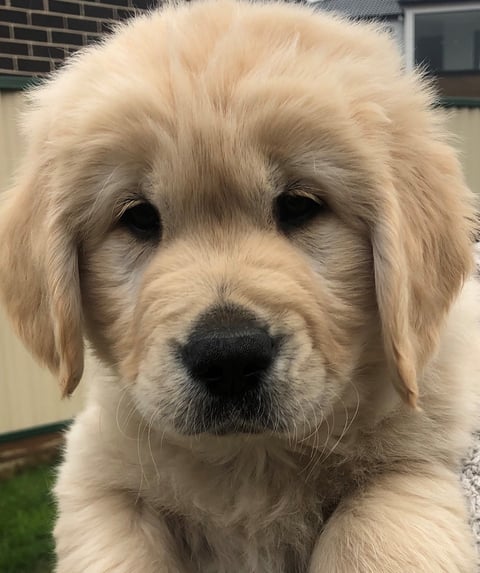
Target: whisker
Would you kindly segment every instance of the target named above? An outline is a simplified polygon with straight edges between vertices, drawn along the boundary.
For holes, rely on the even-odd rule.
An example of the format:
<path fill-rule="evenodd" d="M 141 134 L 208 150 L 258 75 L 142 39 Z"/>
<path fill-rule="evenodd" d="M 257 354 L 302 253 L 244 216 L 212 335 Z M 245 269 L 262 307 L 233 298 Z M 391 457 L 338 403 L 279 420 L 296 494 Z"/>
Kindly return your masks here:
<path fill-rule="evenodd" d="M 154 457 L 152 449 L 151 440 L 152 423 L 154 419 L 158 414 L 159 408 L 157 407 L 152 414 L 149 420 L 148 425 L 147 441 L 150 455 L 155 471 L 155 476 L 158 480 L 160 475 L 156 461 Z"/>

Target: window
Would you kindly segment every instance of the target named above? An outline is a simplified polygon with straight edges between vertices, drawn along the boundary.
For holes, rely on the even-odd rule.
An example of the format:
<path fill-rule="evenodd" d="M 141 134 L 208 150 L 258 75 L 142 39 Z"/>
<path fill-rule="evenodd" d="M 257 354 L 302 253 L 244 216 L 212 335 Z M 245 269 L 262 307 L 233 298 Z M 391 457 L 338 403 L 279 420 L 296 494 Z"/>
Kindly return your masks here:
<path fill-rule="evenodd" d="M 410 14 L 406 13 L 405 30 L 406 47 L 409 47 L 406 54 L 410 64 L 419 65 L 436 78 L 442 96 L 474 98 L 480 98 L 480 3 L 471 5 L 458 3 L 454 8 L 420 8 L 411 10 Z"/>

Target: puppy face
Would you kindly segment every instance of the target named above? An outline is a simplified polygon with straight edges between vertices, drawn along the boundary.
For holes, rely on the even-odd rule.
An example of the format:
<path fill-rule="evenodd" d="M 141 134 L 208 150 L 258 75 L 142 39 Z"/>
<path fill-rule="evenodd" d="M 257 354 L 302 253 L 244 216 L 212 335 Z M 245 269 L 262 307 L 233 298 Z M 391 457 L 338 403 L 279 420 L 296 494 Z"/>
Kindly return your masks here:
<path fill-rule="evenodd" d="M 345 168 L 350 158 L 337 149 L 324 150 L 321 167 L 302 165 L 308 141 L 304 141 L 303 128 L 296 141 L 271 141 L 269 130 L 260 131 L 257 120 L 231 104 L 228 118 L 208 100 L 188 118 L 185 126 L 175 126 L 176 141 L 162 141 L 163 124 L 151 126 L 151 146 L 143 151 L 135 173 L 122 174 L 121 181 L 133 180 L 132 186 L 125 189 L 110 180 L 107 197 L 105 181 L 100 180 L 93 187 L 104 189 L 111 225 L 97 227 L 98 213 L 91 213 L 92 236 L 83 243 L 80 273 L 87 329 L 102 358 L 117 367 L 144 416 L 164 427 L 186 433 L 248 431 L 302 431 L 301 422 L 308 427 L 341 397 L 371 333 L 375 307 L 370 244 L 362 225 L 348 222 L 349 210 L 344 213 L 330 186 L 337 176 L 356 177 Z M 121 155 L 119 143 L 135 138 L 122 128 L 119 138 L 108 146 L 113 162 Z M 135 162 L 128 149 L 122 161 L 109 168 L 109 172 Z M 330 136 L 321 130 L 311 152 Z M 302 120 L 302 109 L 296 109 L 295 123 Z M 276 129 L 288 131 L 279 117 Z"/>
<path fill-rule="evenodd" d="M 111 366 L 145 418 L 161 429 L 179 434 L 257 432 L 303 435 L 340 403 L 368 398 L 370 389 L 364 375 L 371 363 L 380 366 L 406 401 L 415 405 L 418 375 L 434 349 L 441 322 L 471 265 L 469 241 L 471 207 L 456 161 L 429 106 L 429 97 L 415 78 L 405 77 L 391 42 L 375 30 L 345 23 L 293 6 L 215 2 L 165 10 L 119 30 L 105 45 L 86 51 L 52 82 L 33 96 L 34 109 L 26 119 L 33 133 L 26 173 L 6 205 L 3 225 L 2 292 L 19 331 L 32 350 L 60 375 L 66 393 L 73 389 L 81 374 L 83 332 L 90 339 L 99 357 Z M 38 275 L 19 300 L 16 286 L 23 267 Z"/>
<path fill-rule="evenodd" d="M 160 167 L 148 175 L 155 181 L 140 188 L 134 202 L 114 189 L 112 198 L 121 208 L 110 231 L 102 236 L 98 245 L 86 244 L 80 271 L 88 330 L 103 358 L 117 366 L 121 377 L 129 381 L 130 388 L 143 414 L 185 432 L 287 430 L 304 417 L 318 415 L 338 398 L 360 356 L 373 306 L 373 287 L 369 265 L 369 244 L 359 231 L 351 229 L 329 205 L 326 187 L 315 179 L 302 180 L 271 165 L 271 156 L 256 150 L 256 141 L 242 136 L 242 149 L 234 152 L 215 140 L 215 157 L 224 157 L 223 175 L 208 163 L 200 137 L 196 147 L 201 153 L 180 161 L 192 173 L 176 173 Z M 339 259 L 351 261 L 337 270 Z M 177 161 L 182 152 L 172 149 Z M 212 141 L 208 127 L 204 138 Z M 247 160 L 236 166 L 239 156 Z"/>

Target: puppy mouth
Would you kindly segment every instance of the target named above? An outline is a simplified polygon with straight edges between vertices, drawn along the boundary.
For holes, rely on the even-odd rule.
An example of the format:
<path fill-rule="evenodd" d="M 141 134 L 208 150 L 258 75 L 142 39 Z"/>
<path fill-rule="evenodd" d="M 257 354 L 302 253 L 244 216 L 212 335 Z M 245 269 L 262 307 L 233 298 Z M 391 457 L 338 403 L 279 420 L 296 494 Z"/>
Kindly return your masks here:
<path fill-rule="evenodd" d="M 174 421 L 175 430 L 184 435 L 198 435 L 203 433 L 221 436 L 232 434 L 258 434 L 268 432 L 283 432 L 287 430 L 287 425 L 284 418 L 278 408 L 273 406 L 277 401 L 265 384 L 251 392 L 245 393 L 238 397 L 213 396 L 203 392 L 188 400 L 184 408 L 178 408 Z"/>

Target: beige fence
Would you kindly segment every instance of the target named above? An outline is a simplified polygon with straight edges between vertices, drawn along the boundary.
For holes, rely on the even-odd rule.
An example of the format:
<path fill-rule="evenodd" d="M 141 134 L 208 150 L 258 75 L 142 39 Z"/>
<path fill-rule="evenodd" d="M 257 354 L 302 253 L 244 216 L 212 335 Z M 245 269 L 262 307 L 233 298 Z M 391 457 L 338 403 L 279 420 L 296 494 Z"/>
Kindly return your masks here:
<path fill-rule="evenodd" d="M 14 335 L 4 316 L 0 314 L 0 433 L 18 430 L 68 419 L 79 410 L 82 400 L 81 388 L 77 396 L 68 401 L 61 401 L 55 380 L 46 371 L 37 366 Z M 24 98 L 20 92 L 0 92 L 0 190 L 7 189 L 22 152 L 23 145 L 18 133 L 17 125 L 19 112 Z M 458 137 L 458 143 L 468 182 L 473 190 L 480 193 L 480 109 L 452 109 L 450 113 L 450 128 Z"/>
<path fill-rule="evenodd" d="M 449 127 L 453 134 L 457 136 L 456 148 L 460 151 L 460 155 L 468 183 L 471 189 L 476 193 L 480 195 L 480 108 L 454 108 L 450 110 Z"/>

